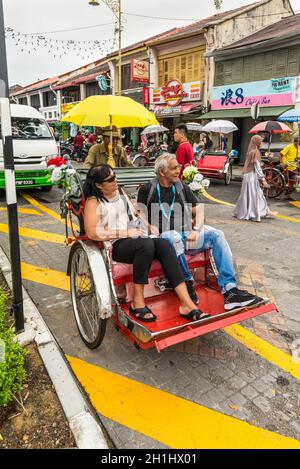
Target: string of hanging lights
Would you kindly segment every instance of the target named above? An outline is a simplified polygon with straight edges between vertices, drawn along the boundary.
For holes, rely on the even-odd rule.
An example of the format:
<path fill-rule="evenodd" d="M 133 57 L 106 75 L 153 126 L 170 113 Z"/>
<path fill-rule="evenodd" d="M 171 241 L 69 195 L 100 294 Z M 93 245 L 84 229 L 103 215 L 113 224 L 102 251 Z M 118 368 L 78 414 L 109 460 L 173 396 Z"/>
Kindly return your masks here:
<path fill-rule="evenodd" d="M 48 37 L 44 34 L 26 33 L 19 32 L 12 28 L 7 27 L 5 30 L 5 34 L 7 39 L 11 40 L 12 44 L 22 53 L 29 54 L 35 54 L 46 50 L 53 58 L 60 59 L 71 54 L 86 59 L 90 58 L 95 55 L 100 56 L 98 55 L 104 56 L 116 49 L 116 37 L 100 40 L 86 40 L 64 39 L 55 39 L 52 37 Z"/>

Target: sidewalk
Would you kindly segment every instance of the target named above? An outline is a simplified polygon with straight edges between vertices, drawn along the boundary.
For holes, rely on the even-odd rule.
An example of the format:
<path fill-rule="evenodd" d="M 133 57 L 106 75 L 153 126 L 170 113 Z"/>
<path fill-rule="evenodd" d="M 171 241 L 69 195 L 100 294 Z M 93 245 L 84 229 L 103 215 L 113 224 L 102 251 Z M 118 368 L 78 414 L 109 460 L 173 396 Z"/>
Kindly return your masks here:
<path fill-rule="evenodd" d="M 99 421 L 93 408 L 85 397 L 72 372 L 66 358 L 43 318 L 40 312 L 23 286 L 23 298 L 25 325 L 25 330 L 17 336 L 18 340 L 23 347 L 30 344 L 35 344 L 47 371 L 63 410 L 71 431 L 75 439 L 76 443 L 78 449 L 108 449 L 108 444 Z M 12 289 L 12 276 L 11 265 L 6 255 L 0 246 L 0 268 L 10 289 Z"/>

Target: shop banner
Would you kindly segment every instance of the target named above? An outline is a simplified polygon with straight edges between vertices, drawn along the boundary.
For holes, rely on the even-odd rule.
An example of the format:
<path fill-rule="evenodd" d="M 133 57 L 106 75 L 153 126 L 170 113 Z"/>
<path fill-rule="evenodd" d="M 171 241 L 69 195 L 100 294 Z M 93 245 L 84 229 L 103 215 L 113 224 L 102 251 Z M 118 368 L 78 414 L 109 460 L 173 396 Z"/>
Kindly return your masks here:
<path fill-rule="evenodd" d="M 295 104 L 296 86 L 296 77 L 284 77 L 286 78 L 281 78 L 269 80 L 237 84 L 214 87 L 212 93 L 212 110 L 232 109 L 243 108 L 250 108 L 254 103 L 258 103 L 262 107 L 283 106 Z"/>
<path fill-rule="evenodd" d="M 137 59 L 133 59 L 131 62 L 131 82 L 138 82 L 149 83 L 150 81 L 150 73 L 149 62 L 136 60 Z"/>
<path fill-rule="evenodd" d="M 171 116 L 175 114 L 181 114 L 190 112 L 193 108 L 194 106 L 191 104 L 185 104 L 187 105 L 173 106 L 174 107 L 167 106 L 157 105 L 159 106 L 154 106 L 154 113 L 158 116 Z"/>
<path fill-rule="evenodd" d="M 75 102 L 62 104 L 61 107 L 61 114 L 64 114 L 71 110 L 73 107 L 77 105 L 80 101 L 77 101 Z"/>
<path fill-rule="evenodd" d="M 170 106 L 178 106 L 181 102 L 194 101 L 200 101 L 202 97 L 203 86 L 203 82 L 199 81 L 186 83 L 181 83 L 179 79 L 175 79 L 168 82 L 164 87 L 156 88 L 153 91 L 152 103 L 156 105 L 163 104 Z"/>

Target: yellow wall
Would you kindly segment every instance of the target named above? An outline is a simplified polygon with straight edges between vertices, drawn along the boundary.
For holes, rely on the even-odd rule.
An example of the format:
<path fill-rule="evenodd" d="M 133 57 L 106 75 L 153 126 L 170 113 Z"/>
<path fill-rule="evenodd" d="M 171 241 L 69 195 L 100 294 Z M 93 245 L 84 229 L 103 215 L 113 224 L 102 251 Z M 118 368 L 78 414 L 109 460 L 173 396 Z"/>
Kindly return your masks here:
<path fill-rule="evenodd" d="M 205 47 L 187 50 L 183 52 L 175 53 L 159 57 L 159 80 L 158 86 L 163 86 L 170 80 L 175 78 L 179 79 L 184 83 L 195 81 L 204 81 L 205 77 L 205 61 L 204 59 Z"/>

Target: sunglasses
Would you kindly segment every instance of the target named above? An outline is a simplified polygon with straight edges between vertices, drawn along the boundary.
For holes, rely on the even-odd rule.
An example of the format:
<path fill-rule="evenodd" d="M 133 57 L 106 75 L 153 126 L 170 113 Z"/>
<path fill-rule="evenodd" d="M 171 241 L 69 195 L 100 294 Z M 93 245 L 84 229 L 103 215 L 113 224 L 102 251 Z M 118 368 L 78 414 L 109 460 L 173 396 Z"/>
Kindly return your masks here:
<path fill-rule="evenodd" d="M 103 182 L 106 182 L 111 183 L 115 181 L 116 179 L 116 174 L 114 174 L 109 178 L 104 180 Z"/>

